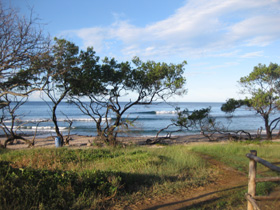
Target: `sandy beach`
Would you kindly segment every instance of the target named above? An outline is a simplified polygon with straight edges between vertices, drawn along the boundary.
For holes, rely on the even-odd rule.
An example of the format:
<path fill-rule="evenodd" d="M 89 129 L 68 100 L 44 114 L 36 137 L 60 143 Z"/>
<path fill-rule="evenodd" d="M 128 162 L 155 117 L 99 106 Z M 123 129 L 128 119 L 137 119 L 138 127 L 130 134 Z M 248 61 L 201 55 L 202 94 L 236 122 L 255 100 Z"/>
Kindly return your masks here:
<path fill-rule="evenodd" d="M 209 139 L 204 136 L 200 134 L 195 135 L 173 136 L 170 138 L 161 138 L 160 143 L 170 145 L 179 144 L 184 145 L 189 144 L 204 143 L 225 142 L 232 141 L 225 137 L 227 136 L 219 135 L 215 135 L 216 141 L 209 141 Z M 69 145 L 65 145 L 65 147 L 78 148 L 103 147 L 107 147 L 102 141 L 95 139 L 97 138 L 92 136 L 74 135 L 70 135 L 71 138 L 69 142 Z M 117 140 L 122 146 L 135 145 L 143 146 L 147 145 L 147 139 L 153 139 L 153 137 L 141 136 L 135 137 L 118 137 Z M 47 137 L 38 137 L 35 139 L 35 143 L 32 148 L 55 148 L 55 136 L 49 136 Z M 24 141 L 20 140 L 15 140 L 13 144 L 8 144 L 7 147 L 9 149 L 30 149 Z M 0 137 L 0 142 L 2 146 L 5 141 L 6 137 Z M 280 139 L 274 137 L 273 142 L 280 142 Z M 31 140 L 34 137 L 29 136 L 24 138 Z M 265 140 L 265 135 L 262 135 L 262 140 Z"/>
<path fill-rule="evenodd" d="M 174 136 L 169 139 L 163 139 L 162 138 L 161 143 L 170 145 L 175 144 L 186 144 L 198 142 L 210 142 L 207 138 L 202 135 L 186 135 L 184 136 Z M 67 147 L 79 148 L 83 148 L 92 147 L 97 144 L 101 145 L 102 147 L 102 142 L 100 142 L 96 141 L 96 137 L 88 136 L 75 135 L 71 135 L 71 139 L 68 146 Z M 118 141 L 123 145 L 147 145 L 146 142 L 147 139 L 152 139 L 151 137 L 147 137 L 142 136 L 138 137 L 118 137 Z M 35 143 L 33 148 L 50 148 L 55 147 L 55 140 L 53 136 L 48 136 L 50 137 L 38 137 L 35 139 Z M 23 141 L 21 140 L 17 140 L 12 144 L 8 144 L 7 147 L 9 149 L 28 149 L 28 145 Z M 6 138 L 1 136 L 0 141 L 2 145 L 3 145 Z M 29 136 L 31 137 L 25 137 L 31 141 L 33 137 Z"/>

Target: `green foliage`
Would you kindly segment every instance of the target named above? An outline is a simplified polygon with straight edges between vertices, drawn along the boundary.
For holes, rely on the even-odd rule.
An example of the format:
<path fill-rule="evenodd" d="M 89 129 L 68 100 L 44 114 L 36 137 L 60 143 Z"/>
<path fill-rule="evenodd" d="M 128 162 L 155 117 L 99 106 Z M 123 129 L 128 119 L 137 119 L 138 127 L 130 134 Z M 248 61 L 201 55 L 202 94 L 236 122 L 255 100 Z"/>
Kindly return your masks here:
<path fill-rule="evenodd" d="M 52 51 L 51 58 L 53 61 L 52 68 L 49 69 L 50 78 L 55 84 L 57 88 L 63 87 L 66 88 L 70 83 L 70 82 L 74 76 L 75 71 L 79 71 L 79 47 L 75 45 L 75 44 L 64 39 L 59 39 L 55 38 L 55 44 Z"/>
<path fill-rule="evenodd" d="M 280 143 L 274 143 L 270 141 L 259 142 L 255 143 L 254 141 L 244 141 L 238 142 L 225 144 L 201 145 L 190 147 L 194 151 L 204 153 L 209 155 L 225 163 L 225 164 L 235 168 L 244 172 L 248 171 L 248 159 L 245 155 L 251 151 L 249 150 L 257 150 L 258 156 L 270 162 L 275 162 L 279 161 L 279 155 L 278 155 L 280 147 Z M 265 167 L 259 164 L 258 170 L 263 170 Z"/>
<path fill-rule="evenodd" d="M 211 118 L 209 114 L 210 114 L 211 108 L 203 108 L 199 110 L 194 110 L 191 112 L 187 109 L 186 109 L 182 111 L 181 112 L 179 107 L 176 107 L 177 117 L 176 119 L 172 119 L 172 122 L 177 126 L 183 127 L 188 129 L 197 128 L 202 128 L 201 126 L 205 124 L 210 122 L 210 121 L 215 119 Z"/>
<path fill-rule="evenodd" d="M 221 161 L 227 165 L 232 167 L 247 174 L 248 172 L 248 167 L 249 159 L 245 155 L 251 151 L 249 150 L 257 150 L 259 157 L 273 163 L 280 161 L 279 154 L 280 144 L 267 141 L 255 143 L 255 141 L 249 141 L 245 142 L 240 142 L 223 144 L 199 145 L 192 146 L 189 148 L 193 151 L 209 155 L 217 160 Z M 242 204 L 246 203 L 244 196 L 247 191 L 247 186 L 239 189 L 233 189 L 227 192 L 226 191 L 221 194 L 218 199 L 214 199 L 194 206 L 190 209 L 243 209 L 246 207 Z M 270 192 L 276 187 L 277 187 L 278 183 L 266 182 L 257 183 L 256 191 L 256 195 L 261 196 L 266 195 Z M 257 170 L 257 177 L 273 177 L 280 175 L 274 172 L 273 172 L 262 165 L 258 163 Z"/>
<path fill-rule="evenodd" d="M 164 129 L 166 129 L 171 126 L 181 127 L 179 128 L 181 129 L 177 131 L 180 131 L 184 129 L 197 131 L 198 130 L 206 137 L 210 140 L 214 140 L 213 135 L 217 132 L 221 132 L 225 131 L 224 126 L 218 122 L 217 123 L 215 118 L 210 115 L 211 109 L 211 107 L 199 109 L 200 110 L 194 110 L 191 112 L 187 109 L 186 109 L 182 111 L 181 112 L 179 107 L 177 107 L 176 110 L 177 114 L 177 118 L 173 119 L 172 120 L 173 123 L 169 125 L 169 126 Z M 161 131 L 164 130 L 163 128 Z"/>
<path fill-rule="evenodd" d="M 272 132 L 276 127 L 280 120 L 279 116 L 273 119 L 269 119 L 271 115 L 277 112 L 280 108 L 280 100 L 279 96 L 280 92 L 280 66 L 274 63 L 270 63 L 270 65 L 268 66 L 260 64 L 254 67 L 254 70 L 247 76 L 240 78 L 239 84 L 244 88 L 243 91 L 244 94 L 249 94 L 251 98 L 247 98 L 244 100 L 238 100 L 230 99 L 221 107 L 222 111 L 232 113 L 235 109 L 244 105 L 248 106 L 250 109 L 254 109 L 257 113 L 261 115 L 264 121 L 268 140 L 272 138 Z"/>
<path fill-rule="evenodd" d="M 270 63 L 269 67 L 264 64 L 258 64 L 260 65 L 254 67 L 253 71 L 247 76 L 243 77 L 240 79 L 240 83 L 244 84 L 246 86 L 252 88 L 250 87 L 265 85 L 263 88 L 270 87 L 270 86 L 279 87 L 278 81 L 279 83 L 280 68 L 278 64 L 274 63 Z"/>
<path fill-rule="evenodd" d="M 230 113 L 234 112 L 237 108 L 239 108 L 243 106 L 246 106 L 250 107 L 251 105 L 250 106 L 250 101 L 248 99 L 242 100 L 236 100 L 232 98 L 231 98 L 227 100 L 225 104 L 222 105 L 221 109 L 223 112 Z"/>
<path fill-rule="evenodd" d="M 70 101 L 78 106 L 83 113 L 89 116 L 95 121 L 98 134 L 102 140 L 111 145 L 116 146 L 116 138 L 119 133 L 128 129 L 136 119 L 129 122 L 123 117 L 127 110 L 136 105 L 145 105 L 150 104 L 154 101 L 167 99 L 175 94 L 179 95 L 185 93 L 184 85 L 186 80 L 183 76 L 184 71 L 184 67 L 187 63 L 185 61 L 178 65 L 151 61 L 143 62 L 136 56 L 131 63 L 127 62 L 117 62 L 114 58 L 110 59 L 106 57 L 100 62 L 92 48 L 88 48 L 86 52 L 81 52 L 80 60 L 82 65 L 80 71 L 75 76 L 76 79 L 72 79 L 72 87 L 69 93 L 71 97 Z M 130 93 L 134 93 L 135 99 L 130 98 L 129 102 L 122 106 L 119 102 L 125 95 L 126 99 Z M 91 101 L 89 105 L 80 100 L 81 97 L 87 97 Z M 101 123 L 103 118 L 107 119 L 105 123 Z"/>
<path fill-rule="evenodd" d="M 172 146 L 157 148 L 145 148 L 105 149 L 40 149 L 12 151 L 8 150 L 0 150 L 0 206 L 4 209 L 90 209 L 108 208 L 116 204 L 111 198 L 124 204 L 128 202 L 134 202 L 147 196 L 159 195 L 178 192 L 183 188 L 193 188 L 207 184 L 215 179 L 215 174 L 205 161 L 197 153 L 207 154 L 237 169 L 247 173 L 248 167 L 248 159 L 244 155 L 254 148 L 258 151 L 258 156 L 272 162 L 279 162 L 279 144 L 273 143 L 249 144 L 242 143 L 196 145 L 190 146 Z M 216 209 L 230 209 L 243 202 L 244 191 L 237 189 L 233 193 L 223 194 L 224 199 L 220 199 L 215 203 L 206 203 L 195 208 Z M 274 185 L 258 184 L 258 195 L 265 195 Z M 264 168 L 258 166 L 258 171 L 262 171 L 261 175 L 274 176 L 265 172 Z M 236 194 L 233 198 L 229 194 Z"/>
<path fill-rule="evenodd" d="M 265 112 L 269 114 L 272 110 L 277 109 L 280 102 L 279 97 L 280 71 L 280 67 L 279 65 L 271 62 L 269 66 L 260 64 L 254 67 L 254 70 L 247 76 L 241 78 L 240 83 L 244 88 L 244 92 L 251 94 L 252 98 L 250 100 L 251 107 L 261 114 Z"/>
<path fill-rule="evenodd" d="M 81 149 L 73 150 L 64 148 L 58 149 L 40 149 L 16 151 L 3 150 L 0 157 L 0 179 L 1 183 L 0 192 L 0 202 L 2 209 L 29 209 L 33 208 L 56 209 L 97 209 L 102 206 L 104 208 L 111 203 L 109 198 L 115 196 L 117 200 L 123 196 L 127 199 L 137 199 L 137 195 L 145 194 L 150 195 L 170 192 L 174 192 L 184 187 L 190 187 L 201 186 L 212 180 L 212 170 L 207 167 L 207 163 L 198 156 L 190 152 L 185 148 L 179 146 L 160 148 L 143 148 L 109 149 Z"/>
<path fill-rule="evenodd" d="M 0 191 L 1 198 L 0 202 L 2 207 L 5 209 L 14 208 L 29 209 L 41 207 L 45 209 L 70 209 L 75 203 L 79 196 L 90 197 L 92 196 L 97 197 L 98 195 L 109 196 L 115 193 L 121 180 L 118 174 L 112 172 L 90 171 L 79 174 L 69 171 L 62 171 L 58 170 L 54 171 L 44 170 L 35 170 L 31 168 L 14 168 L 7 162 L 0 161 L 0 180 L 1 184 Z"/>
<path fill-rule="evenodd" d="M 209 117 L 209 114 L 211 110 L 211 108 L 203 108 L 199 110 L 195 110 L 191 113 L 192 114 L 188 116 L 189 119 L 193 121 L 200 121 L 204 119 Z"/>

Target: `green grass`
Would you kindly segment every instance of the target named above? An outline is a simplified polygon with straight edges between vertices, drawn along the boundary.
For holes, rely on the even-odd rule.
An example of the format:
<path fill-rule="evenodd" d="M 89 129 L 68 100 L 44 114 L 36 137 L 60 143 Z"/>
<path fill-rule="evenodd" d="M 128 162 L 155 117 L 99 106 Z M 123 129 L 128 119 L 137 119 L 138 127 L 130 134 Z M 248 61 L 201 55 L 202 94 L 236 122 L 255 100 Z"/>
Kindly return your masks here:
<path fill-rule="evenodd" d="M 220 161 L 243 172 L 247 172 L 249 159 L 244 155 L 251 150 L 258 150 L 258 156 L 271 162 L 280 162 L 279 152 L 280 144 L 244 142 L 246 143 L 239 143 L 210 144 L 189 146 L 139 147 L 95 149 L 72 149 L 68 148 L 50 149 L 8 150 L 0 150 L 0 209 L 105 209 L 112 205 L 122 207 L 146 197 L 160 196 L 164 194 L 175 193 L 186 188 L 190 189 L 205 185 L 215 180 L 216 171 L 199 154 L 207 154 Z M 244 202 L 244 189 L 236 189 L 236 190 L 222 193 L 221 198 L 197 205 L 192 209 L 238 209 L 238 205 Z M 273 183 L 262 183 L 257 186 L 258 195 L 263 195 L 273 188 Z M 259 176 L 273 176 L 276 174 L 258 165 Z"/>
<path fill-rule="evenodd" d="M 249 159 L 245 155 L 251 151 L 249 150 L 257 150 L 257 155 L 262 158 L 270 162 L 279 164 L 280 160 L 279 149 L 280 151 L 280 144 L 269 141 L 261 142 L 247 141 L 246 142 L 215 144 L 199 145 L 189 147 L 190 150 L 199 153 L 208 155 L 242 172 L 248 173 Z M 198 209 L 202 210 L 207 209 L 242 209 L 246 208 L 244 195 L 247 191 L 247 187 L 244 189 L 242 189 L 231 191 L 228 193 L 223 193 L 218 199 L 200 204 L 188 209 Z M 256 195 L 267 195 L 275 187 L 280 183 L 267 182 L 257 183 Z M 257 164 L 257 177 L 262 177 L 279 176 L 279 173 L 274 172 L 260 164 Z"/>
<path fill-rule="evenodd" d="M 1 150 L 0 162 L 1 160 L 0 193 L 1 205 L 3 209 L 73 209 L 106 208 L 107 205 L 112 205 L 111 196 L 120 199 L 126 202 L 132 202 L 140 196 L 152 196 L 159 195 L 163 193 L 170 193 L 185 187 L 194 187 L 203 185 L 211 181 L 212 175 L 212 170 L 202 158 L 183 147 L 175 146 L 160 148 L 137 148 L 115 149 L 70 149 L 66 148 L 56 149 L 38 149 L 15 151 L 5 150 Z"/>
<path fill-rule="evenodd" d="M 248 166 L 249 160 L 246 156 L 247 153 L 250 153 L 250 150 L 257 150 L 257 156 L 261 157 L 261 158 L 273 163 L 275 162 L 279 162 L 280 158 L 279 152 L 280 148 L 280 144 L 278 143 L 265 142 L 261 143 L 260 142 L 246 141 L 248 142 L 235 143 L 213 144 L 202 145 L 198 145 L 190 147 L 191 150 L 197 152 L 209 155 L 220 161 L 224 162 L 225 164 L 243 172 L 248 172 Z M 258 171 L 265 171 L 266 169 L 265 167 L 259 164 Z"/>

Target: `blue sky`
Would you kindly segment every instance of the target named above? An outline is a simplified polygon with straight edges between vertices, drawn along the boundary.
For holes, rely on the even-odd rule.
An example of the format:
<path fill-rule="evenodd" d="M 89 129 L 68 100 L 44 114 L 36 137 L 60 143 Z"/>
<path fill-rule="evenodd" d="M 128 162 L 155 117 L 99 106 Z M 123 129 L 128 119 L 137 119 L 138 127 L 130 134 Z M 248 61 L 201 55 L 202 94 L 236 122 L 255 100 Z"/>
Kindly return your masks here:
<path fill-rule="evenodd" d="M 137 56 L 144 60 L 152 60 L 170 63 L 180 63 L 185 59 L 188 63 L 185 69 L 188 93 L 184 97 L 174 98 L 173 101 L 194 102 L 223 102 L 230 97 L 243 98 L 239 93 L 238 81 L 240 77 L 248 75 L 258 63 L 267 64 L 271 62 L 280 64 L 280 0 L 139 0 L 49 0 L 45 1 L 35 0 L 1 0 L 6 5 L 11 5 L 17 8 L 24 14 L 29 14 L 28 8 L 33 7 L 34 13 L 40 17 L 42 23 L 46 23 L 44 30 L 54 37 L 65 38 L 77 44 L 83 49 L 91 45 L 100 57 L 108 56 L 114 57 L 119 61 L 131 60 L 132 57 Z"/>

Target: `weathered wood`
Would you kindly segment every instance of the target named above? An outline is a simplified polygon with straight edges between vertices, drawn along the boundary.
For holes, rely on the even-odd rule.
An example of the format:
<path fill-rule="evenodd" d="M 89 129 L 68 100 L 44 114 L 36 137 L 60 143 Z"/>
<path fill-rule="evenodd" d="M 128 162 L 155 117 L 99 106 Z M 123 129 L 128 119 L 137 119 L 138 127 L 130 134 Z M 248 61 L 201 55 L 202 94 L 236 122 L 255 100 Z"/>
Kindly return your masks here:
<path fill-rule="evenodd" d="M 280 196 L 255 196 L 253 198 L 256 200 L 260 200 L 258 201 L 265 200 L 280 200 Z"/>
<path fill-rule="evenodd" d="M 280 200 L 280 196 L 276 197 L 268 196 L 257 196 L 255 195 L 256 189 L 256 182 L 269 182 L 280 181 L 280 177 L 270 177 L 260 178 L 256 179 L 256 166 L 257 162 L 260 163 L 265 166 L 274 171 L 280 172 L 280 167 L 278 167 L 274 165 L 269 162 L 258 157 L 257 156 L 257 151 L 251 149 L 250 153 L 246 154 L 246 156 L 250 159 L 249 166 L 249 176 L 248 189 L 248 193 L 245 194 L 245 198 L 248 200 L 247 209 L 250 210 L 259 209 L 259 208 L 256 203 L 256 200 Z"/>
<path fill-rule="evenodd" d="M 12 135 L 14 136 L 10 136 L 7 140 L 5 140 L 4 144 L 4 148 L 6 148 L 8 143 L 11 142 L 13 142 L 15 140 L 21 140 L 25 141 L 28 145 L 28 147 L 30 147 L 34 146 L 34 143 L 33 143 L 29 140 L 21 136 L 17 135 Z"/>
<path fill-rule="evenodd" d="M 156 143 L 161 143 L 163 140 L 168 139 L 170 138 L 167 137 L 157 137 L 159 138 L 148 139 L 146 140 L 146 144 L 149 145 L 158 144 Z"/>
<path fill-rule="evenodd" d="M 275 182 L 280 181 L 280 177 L 266 177 L 264 178 L 258 178 L 257 177 L 256 182 Z"/>
<path fill-rule="evenodd" d="M 249 164 L 249 173 L 248 190 L 248 194 L 252 196 L 255 196 L 256 192 L 256 177 L 257 165 L 256 161 L 253 160 L 255 159 L 250 159 Z M 248 200 L 247 205 L 247 210 L 254 210 L 254 207 L 250 200 L 249 202 Z M 250 151 L 252 155 L 257 156 L 257 152 L 256 150 L 252 150 Z"/>
<path fill-rule="evenodd" d="M 245 197 L 247 200 L 252 206 L 253 210 L 260 210 L 260 209 L 255 200 L 250 194 L 246 193 L 245 196 Z"/>
<path fill-rule="evenodd" d="M 253 160 L 260 163 L 265 166 L 274 171 L 280 172 L 280 167 L 278 167 L 265 160 L 262 159 L 251 153 L 251 154 L 249 153 L 245 155 L 252 160 Z"/>

